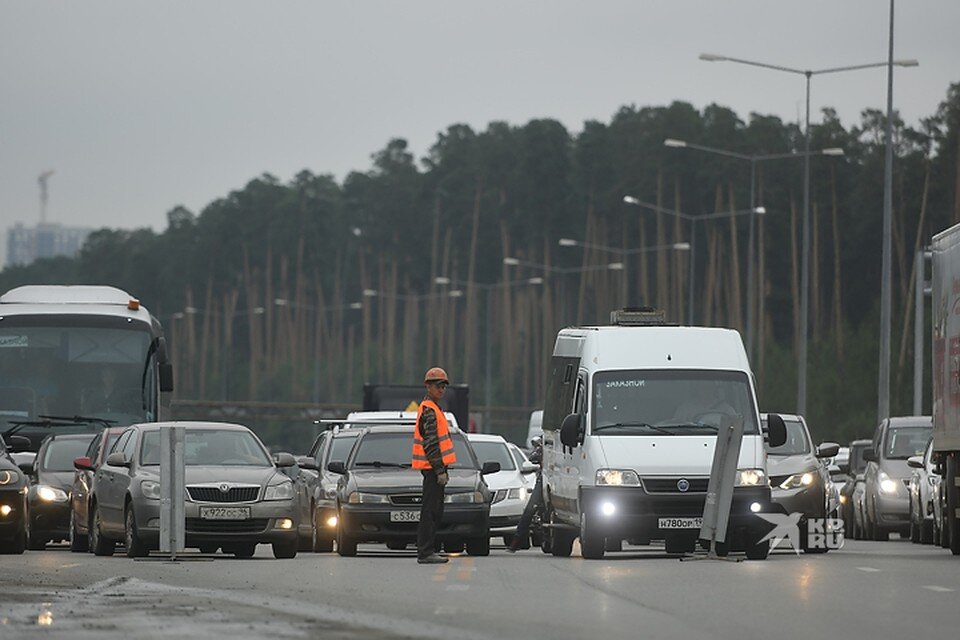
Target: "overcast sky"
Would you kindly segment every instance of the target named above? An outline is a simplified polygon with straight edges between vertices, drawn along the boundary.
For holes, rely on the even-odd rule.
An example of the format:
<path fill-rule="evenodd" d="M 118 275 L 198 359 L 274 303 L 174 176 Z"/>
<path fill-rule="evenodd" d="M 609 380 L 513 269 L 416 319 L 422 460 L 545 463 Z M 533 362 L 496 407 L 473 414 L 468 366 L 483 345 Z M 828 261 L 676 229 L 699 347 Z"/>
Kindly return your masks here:
<path fill-rule="evenodd" d="M 181 203 L 194 211 L 266 171 L 286 181 L 303 168 L 340 177 L 352 169 L 367 170 L 370 156 L 393 137 L 406 137 L 420 157 L 443 128 L 462 121 L 482 130 L 491 119 L 519 124 L 536 117 L 553 117 L 577 132 L 588 119 L 608 120 L 622 104 L 661 105 L 683 99 L 700 108 L 713 102 L 732 107 L 745 119 L 752 110 L 796 121 L 802 112 L 803 77 L 732 64 L 700 62 L 698 53 L 710 52 L 803 68 L 822 68 L 886 60 L 889 4 L 886 0 L 550 0 L 258 1 L 0 0 L 0 231 L 19 221 L 34 225 L 39 215 L 38 175 L 47 168 L 57 171 L 50 181 L 49 219 L 67 225 L 164 228 L 166 211 Z M 921 66 L 896 72 L 895 104 L 910 124 L 934 112 L 951 82 L 960 82 L 959 0 L 901 0 L 898 4 L 895 56 L 918 59 Z M 879 69 L 814 78 L 812 96 L 814 120 L 822 106 L 834 106 L 848 127 L 864 108 L 885 108 L 885 70 Z"/>

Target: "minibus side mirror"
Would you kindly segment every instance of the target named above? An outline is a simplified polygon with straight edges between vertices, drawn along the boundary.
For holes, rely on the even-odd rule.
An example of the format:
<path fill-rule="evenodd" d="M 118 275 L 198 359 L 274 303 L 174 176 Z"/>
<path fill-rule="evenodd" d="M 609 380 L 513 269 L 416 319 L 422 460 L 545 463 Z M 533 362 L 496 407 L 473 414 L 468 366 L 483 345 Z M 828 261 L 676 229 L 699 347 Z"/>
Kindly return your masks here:
<path fill-rule="evenodd" d="M 863 459 L 868 462 L 877 462 L 877 458 L 876 451 L 872 448 L 870 448 L 863 451 Z"/>
<path fill-rule="evenodd" d="M 574 413 L 565 417 L 561 424 L 560 433 L 560 440 L 563 445 L 572 449 L 578 447 L 582 442 L 582 415 Z"/>
<path fill-rule="evenodd" d="M 779 414 L 768 414 L 767 421 L 767 443 L 769 447 L 774 448 L 781 446 L 787 442 L 787 433 L 785 424 L 782 418 Z"/>

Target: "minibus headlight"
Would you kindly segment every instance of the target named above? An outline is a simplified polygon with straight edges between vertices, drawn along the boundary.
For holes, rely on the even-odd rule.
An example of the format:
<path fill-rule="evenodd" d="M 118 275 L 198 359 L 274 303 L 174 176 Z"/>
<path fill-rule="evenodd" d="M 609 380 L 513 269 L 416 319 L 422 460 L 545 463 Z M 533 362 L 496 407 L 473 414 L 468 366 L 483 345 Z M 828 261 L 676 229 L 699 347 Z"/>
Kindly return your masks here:
<path fill-rule="evenodd" d="M 744 487 L 761 486 L 766 484 L 766 477 L 765 472 L 761 469 L 741 469 L 737 471 L 735 487 Z"/>
<path fill-rule="evenodd" d="M 596 484 L 599 486 L 639 486 L 640 482 L 638 474 L 634 470 L 614 469 L 599 469 L 596 475 Z"/>

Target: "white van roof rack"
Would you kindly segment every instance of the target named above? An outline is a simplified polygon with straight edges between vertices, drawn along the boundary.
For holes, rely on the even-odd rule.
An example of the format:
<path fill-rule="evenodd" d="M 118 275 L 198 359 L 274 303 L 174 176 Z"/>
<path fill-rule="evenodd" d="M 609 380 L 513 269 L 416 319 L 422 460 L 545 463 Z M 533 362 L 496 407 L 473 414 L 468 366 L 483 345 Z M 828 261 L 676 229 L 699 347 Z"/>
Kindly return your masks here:
<path fill-rule="evenodd" d="M 611 311 L 610 318 L 610 324 L 620 326 L 662 326 L 666 324 L 664 311 L 655 309 L 651 307 L 630 307 Z"/>

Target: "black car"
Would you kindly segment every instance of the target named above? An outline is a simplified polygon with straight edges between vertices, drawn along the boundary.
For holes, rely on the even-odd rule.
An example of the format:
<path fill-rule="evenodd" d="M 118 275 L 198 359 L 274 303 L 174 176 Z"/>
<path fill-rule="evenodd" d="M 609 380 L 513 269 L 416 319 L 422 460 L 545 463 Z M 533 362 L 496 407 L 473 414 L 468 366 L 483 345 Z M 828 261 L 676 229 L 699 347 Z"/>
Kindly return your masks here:
<path fill-rule="evenodd" d="M 871 445 L 871 439 L 859 439 L 851 442 L 849 446 L 849 458 L 847 474 L 847 479 L 839 491 L 840 508 L 839 514 L 844 523 L 844 531 L 846 536 L 853 539 L 862 539 L 863 535 L 858 530 L 856 525 L 855 514 L 854 494 L 858 484 L 863 486 L 863 475 L 866 465 L 863 454 Z"/>
<path fill-rule="evenodd" d="M 318 477 L 312 487 L 313 493 L 312 499 L 314 524 L 316 532 L 313 552 L 332 552 L 337 532 L 337 487 L 340 477 L 326 469 L 330 461 L 345 462 L 362 429 L 347 429 L 335 428 L 319 434 L 314 442 L 306 458 L 312 461 L 317 471 Z"/>
<path fill-rule="evenodd" d="M 48 542 L 59 542 L 68 539 L 71 508 L 70 498 L 75 472 L 73 464 L 75 458 L 84 455 L 94 437 L 94 433 L 77 434 L 54 434 L 44 440 L 38 451 L 31 476 L 32 484 L 28 494 L 30 521 L 29 549 L 34 550 L 43 550 Z"/>
<path fill-rule="evenodd" d="M 337 552 L 343 556 L 356 556 L 358 543 L 385 543 L 395 548 L 415 542 L 422 499 L 422 473 L 411 468 L 413 426 L 378 427 L 362 430 L 346 464 L 335 460 L 329 463 L 328 470 L 342 475 L 337 488 L 338 527 L 337 532 Z M 449 548 L 465 548 L 470 555 L 489 555 L 489 510 L 492 496 L 481 475 L 498 472 L 499 463 L 487 463 L 481 468 L 471 447 L 461 432 L 451 429 L 457 461 L 449 470 L 443 517 L 437 532 L 437 540 Z"/>
<path fill-rule="evenodd" d="M 28 471 L 20 468 L 10 455 L 12 451 L 29 446 L 29 440 L 20 436 L 9 436 L 10 446 L 0 436 L 0 553 L 22 554 L 27 547 L 29 531 L 29 521 L 27 499 L 27 492 L 29 488 Z"/>

